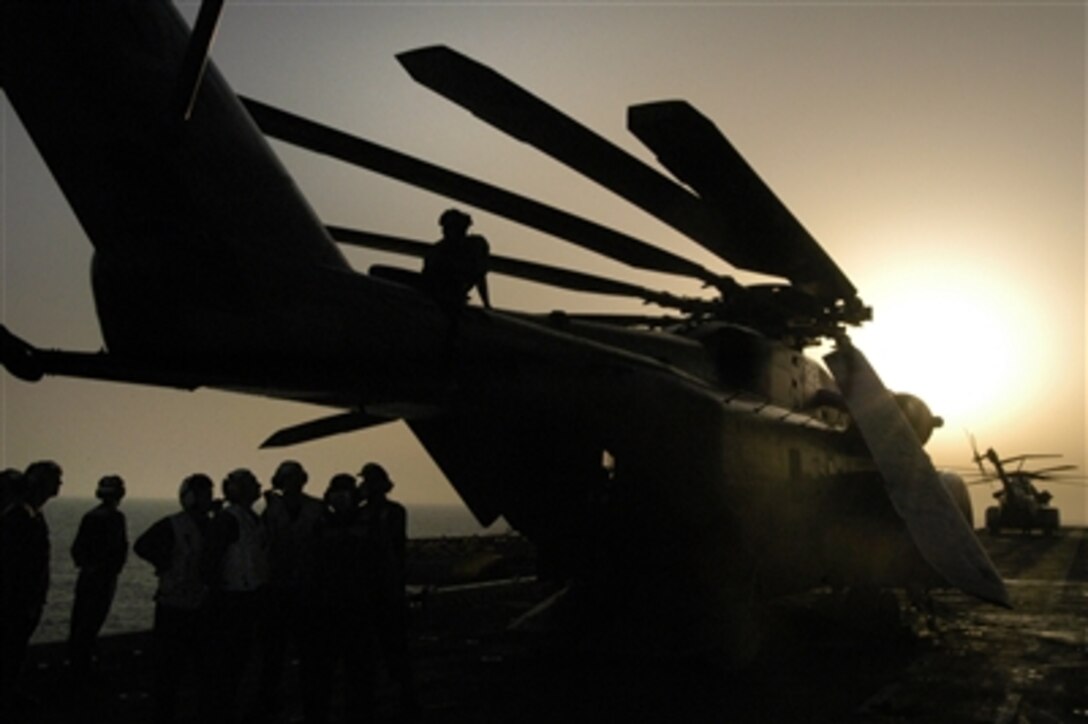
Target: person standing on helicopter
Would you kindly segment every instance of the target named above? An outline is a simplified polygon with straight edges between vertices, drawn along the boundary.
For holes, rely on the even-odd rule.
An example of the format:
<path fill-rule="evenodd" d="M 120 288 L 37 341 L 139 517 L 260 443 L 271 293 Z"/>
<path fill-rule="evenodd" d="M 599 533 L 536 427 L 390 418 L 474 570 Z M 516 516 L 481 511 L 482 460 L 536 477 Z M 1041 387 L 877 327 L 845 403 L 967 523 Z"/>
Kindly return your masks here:
<path fill-rule="evenodd" d="M 489 244 L 483 236 L 467 233 L 473 221 L 469 215 L 456 209 L 449 209 L 441 214 L 439 221 L 443 233 L 441 239 L 433 245 L 424 258 L 422 273 L 424 287 L 444 309 L 455 316 L 464 305 L 469 293 L 475 287 L 485 308 L 491 308 L 486 275 L 490 253 Z"/>

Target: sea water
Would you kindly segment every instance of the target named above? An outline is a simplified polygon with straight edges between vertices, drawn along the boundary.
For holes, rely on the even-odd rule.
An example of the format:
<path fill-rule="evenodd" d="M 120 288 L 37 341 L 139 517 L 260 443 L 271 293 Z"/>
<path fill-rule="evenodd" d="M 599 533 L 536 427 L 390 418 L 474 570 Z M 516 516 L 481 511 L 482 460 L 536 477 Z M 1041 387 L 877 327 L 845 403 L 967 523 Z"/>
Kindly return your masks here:
<path fill-rule="evenodd" d="M 51 583 L 42 619 L 32 638 L 32 643 L 61 641 L 67 638 L 77 572 L 69 552 L 81 518 L 98 503 L 94 499 L 58 498 L 47 503 L 43 512 L 50 527 L 51 547 Z M 157 583 L 153 567 L 130 552 L 127 563 L 120 576 L 114 601 L 102 630 L 103 635 L 151 629 L 153 615 L 153 596 Z M 502 521 L 484 530 L 463 506 L 408 505 L 408 534 L 410 538 L 432 538 L 477 535 L 506 531 Z M 130 544 L 157 520 L 178 510 L 178 503 L 168 500 L 125 499 L 120 509 L 125 513 Z"/>

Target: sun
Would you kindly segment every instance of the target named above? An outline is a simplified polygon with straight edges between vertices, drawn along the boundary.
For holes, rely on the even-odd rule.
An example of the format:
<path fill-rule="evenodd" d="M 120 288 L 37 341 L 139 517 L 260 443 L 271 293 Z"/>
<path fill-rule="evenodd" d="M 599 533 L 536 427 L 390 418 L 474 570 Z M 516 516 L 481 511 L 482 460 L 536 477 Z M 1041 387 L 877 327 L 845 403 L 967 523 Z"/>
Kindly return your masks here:
<path fill-rule="evenodd" d="M 919 395 L 938 416 L 959 423 L 1007 413 L 1003 392 L 1012 380 L 1024 379 L 1030 368 L 1029 345 L 1025 345 L 1023 310 L 985 277 L 977 274 L 955 275 L 949 269 L 935 274 L 931 269 L 924 274 L 904 274 L 885 281 L 874 298 L 874 320 L 850 335 L 856 345 L 863 350 L 889 389 Z"/>

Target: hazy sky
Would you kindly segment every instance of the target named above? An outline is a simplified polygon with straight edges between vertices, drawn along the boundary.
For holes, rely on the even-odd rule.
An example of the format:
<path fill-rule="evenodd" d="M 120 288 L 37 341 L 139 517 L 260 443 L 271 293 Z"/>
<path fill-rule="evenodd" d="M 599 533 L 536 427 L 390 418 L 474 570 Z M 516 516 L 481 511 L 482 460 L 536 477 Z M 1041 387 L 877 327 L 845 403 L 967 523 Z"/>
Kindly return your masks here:
<path fill-rule="evenodd" d="M 729 267 L 638 210 L 414 83 L 393 58 L 398 51 L 445 43 L 496 69 L 643 159 L 654 160 L 624 128 L 627 105 L 666 98 L 684 98 L 712 118 L 839 264 L 875 311 L 875 320 L 852 335 L 891 388 L 919 394 L 948 422 L 927 448 L 939 465 L 969 465 L 966 429 L 1002 453 L 1054 452 L 1085 465 L 1085 4 L 789 3 L 402 4 L 228 2 L 212 57 L 237 91 L 603 222 L 728 273 Z M 309 468 L 318 491 L 332 474 L 374 459 L 386 463 L 405 502 L 457 500 L 426 455 L 400 424 L 271 453 L 256 446 L 274 430 L 327 414 L 318 408 L 205 391 L 186 393 L 59 379 L 32 385 L 1 376 L 0 464 L 22 467 L 35 458 L 54 457 L 66 468 L 66 494 L 89 494 L 100 474 L 120 472 L 135 496 L 171 495 L 184 474 L 203 469 L 218 479 L 235 466 L 250 466 L 265 480 L 283 457 L 295 457 Z M 41 346 L 93 350 L 102 346 L 89 290 L 89 244 L 5 99 L 3 103 L 1 317 L 12 330 Z M 426 192 L 312 154 L 276 145 L 318 214 L 330 222 L 426 240 L 437 236 L 436 216 L 451 203 Z M 472 214 L 496 253 L 564 264 L 686 294 L 698 288 L 670 277 L 641 273 L 479 212 Z M 635 310 L 640 306 L 493 278 L 492 299 L 497 306 L 526 309 Z M 1056 489 L 1067 519 L 1088 519 L 1083 491 Z M 416 268 L 416 261 L 353 250 L 348 255 L 360 270 L 377 261 Z M 989 502 L 988 490 L 975 494 L 976 515 Z"/>

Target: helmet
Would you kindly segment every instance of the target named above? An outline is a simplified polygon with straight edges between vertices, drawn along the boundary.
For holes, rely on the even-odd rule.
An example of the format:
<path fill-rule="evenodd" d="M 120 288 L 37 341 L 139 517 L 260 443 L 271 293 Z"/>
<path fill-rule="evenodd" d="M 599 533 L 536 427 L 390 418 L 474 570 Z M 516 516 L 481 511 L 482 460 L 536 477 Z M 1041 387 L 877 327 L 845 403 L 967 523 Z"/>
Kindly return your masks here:
<path fill-rule="evenodd" d="M 373 462 L 368 462 L 363 467 L 360 474 L 363 480 L 363 484 L 369 493 L 387 493 L 393 489 L 393 484 L 387 472 L 380 464 Z"/>
<path fill-rule="evenodd" d="M 346 473 L 340 473 L 333 476 L 330 480 L 324 495 L 325 502 L 336 509 L 343 510 L 353 508 L 358 500 L 358 492 L 354 476 Z M 347 492 L 348 498 L 339 494 Z"/>
<path fill-rule="evenodd" d="M 233 502 L 249 487 L 255 492 L 256 496 L 254 499 L 259 496 L 260 484 L 256 477 L 250 470 L 243 468 L 232 470 L 224 479 L 222 485 L 224 497 Z"/>
<path fill-rule="evenodd" d="M 277 468 L 272 478 L 271 484 L 273 488 L 282 490 L 286 484 L 292 481 L 297 481 L 300 487 L 306 483 L 308 479 L 308 474 L 299 462 L 292 460 L 288 460 L 282 462 Z"/>
<path fill-rule="evenodd" d="M 125 492 L 125 487 L 123 479 L 117 475 L 108 475 L 103 477 L 98 481 L 95 496 L 100 499 L 115 498 L 120 498 L 124 496 Z"/>
<path fill-rule="evenodd" d="M 13 468 L 8 468 L 0 472 L 0 506 L 4 506 L 7 502 L 18 499 L 23 495 L 25 486 L 23 472 Z"/>
<path fill-rule="evenodd" d="M 198 494 L 202 491 L 206 491 L 210 499 L 214 486 L 213 482 L 210 477 L 202 473 L 198 473 L 187 476 L 182 482 L 179 489 L 179 500 L 184 510 L 190 510 L 194 508 L 198 501 Z"/>
<path fill-rule="evenodd" d="M 439 222 L 440 226 L 445 230 L 450 229 L 463 232 L 469 228 L 472 224 L 472 220 L 469 215 L 457 209 L 452 208 L 443 212 L 440 217 Z"/>
<path fill-rule="evenodd" d="M 349 474 L 345 473 L 340 473 L 335 475 L 330 479 L 327 490 L 328 493 L 346 491 L 350 491 L 354 492 L 356 488 L 355 478 Z"/>

